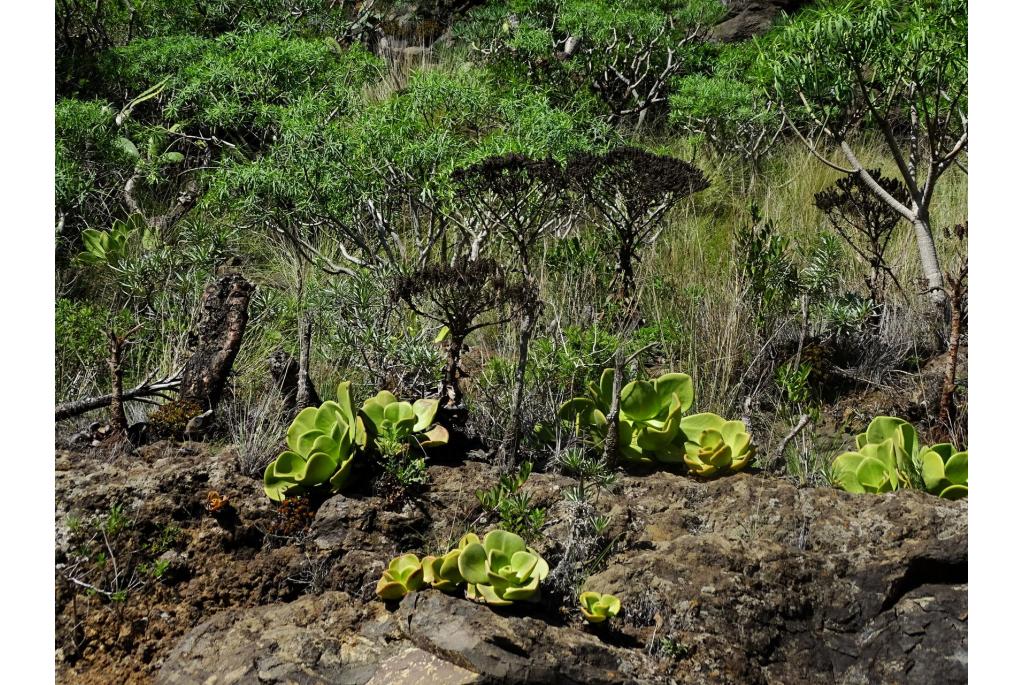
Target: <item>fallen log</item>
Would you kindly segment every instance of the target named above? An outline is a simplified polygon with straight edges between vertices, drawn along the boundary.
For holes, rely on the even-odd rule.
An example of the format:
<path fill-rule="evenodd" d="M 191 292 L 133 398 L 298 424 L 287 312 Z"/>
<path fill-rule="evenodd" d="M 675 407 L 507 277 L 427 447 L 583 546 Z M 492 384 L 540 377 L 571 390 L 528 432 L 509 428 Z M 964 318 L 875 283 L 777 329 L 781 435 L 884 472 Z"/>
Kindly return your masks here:
<path fill-rule="evenodd" d="M 94 410 L 110 406 L 113 397 L 112 393 L 101 396 L 81 399 L 57 405 L 55 409 L 55 420 L 59 421 Z M 121 395 L 123 401 L 134 400 L 145 400 L 151 398 L 168 398 L 163 394 L 167 391 L 176 391 L 180 385 L 180 376 L 151 383 L 143 383 L 132 389 L 124 391 Z"/>

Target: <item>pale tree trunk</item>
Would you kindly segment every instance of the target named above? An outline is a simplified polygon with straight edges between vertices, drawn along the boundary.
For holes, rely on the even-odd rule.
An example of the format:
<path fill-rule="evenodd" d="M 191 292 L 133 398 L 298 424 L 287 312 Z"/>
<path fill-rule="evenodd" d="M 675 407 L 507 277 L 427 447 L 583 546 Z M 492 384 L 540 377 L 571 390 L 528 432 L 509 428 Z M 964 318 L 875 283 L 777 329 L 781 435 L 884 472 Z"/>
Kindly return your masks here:
<path fill-rule="evenodd" d="M 920 262 L 929 293 L 930 298 L 937 308 L 945 310 L 946 300 L 942 273 L 939 264 L 936 246 L 929 219 L 924 211 L 918 210 L 917 217 L 911 222 L 913 227 L 918 249 Z"/>
<path fill-rule="evenodd" d="M 309 370 L 313 322 L 307 319 L 305 315 L 300 315 L 299 324 L 299 347 L 298 380 L 296 398 L 296 409 L 300 411 L 304 408 L 321 404 L 310 377 Z"/>
<path fill-rule="evenodd" d="M 503 466 L 510 468 L 517 464 L 521 435 L 521 417 L 523 401 L 525 393 L 525 376 L 528 357 L 528 350 L 538 315 L 539 302 L 535 302 L 529 306 L 520 324 L 519 334 L 518 357 L 514 390 L 514 401 L 512 413 L 503 442 Z"/>

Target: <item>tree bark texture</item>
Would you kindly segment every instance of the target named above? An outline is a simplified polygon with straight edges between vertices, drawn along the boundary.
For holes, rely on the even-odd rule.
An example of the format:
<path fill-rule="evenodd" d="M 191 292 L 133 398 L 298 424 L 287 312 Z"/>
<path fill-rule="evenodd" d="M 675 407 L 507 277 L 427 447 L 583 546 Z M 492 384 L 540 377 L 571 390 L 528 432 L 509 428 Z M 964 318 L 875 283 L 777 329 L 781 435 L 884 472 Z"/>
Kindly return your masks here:
<path fill-rule="evenodd" d="M 296 410 L 299 385 L 299 365 L 291 355 L 282 350 L 278 350 L 268 358 L 268 366 L 275 385 L 281 393 L 285 410 L 290 412 Z M 317 406 L 321 405 L 321 400 L 307 373 L 306 379 L 307 383 L 305 394 L 311 404 L 307 406 Z"/>
<path fill-rule="evenodd" d="M 303 315 L 299 322 L 299 357 L 297 373 L 296 409 L 300 410 L 312 406 L 319 406 L 321 401 L 309 374 L 309 369 L 313 323 Z"/>
<path fill-rule="evenodd" d="M 962 317 L 961 297 L 960 288 L 956 287 L 950 295 L 951 321 L 951 327 L 943 386 L 940 402 L 938 417 L 938 422 L 941 429 L 949 433 L 952 422 L 953 399 L 955 392 L 956 374 L 961 333 Z"/>
<path fill-rule="evenodd" d="M 444 406 L 455 407 L 462 405 L 462 392 L 459 383 L 459 377 L 462 372 L 460 364 L 461 356 L 464 345 L 464 338 L 452 336 L 448 343 L 446 365 L 441 396 Z"/>
<path fill-rule="evenodd" d="M 108 332 L 109 348 L 109 357 L 108 361 L 112 382 L 112 392 L 110 396 L 110 422 L 113 435 L 122 439 L 126 437 L 128 425 L 124 409 L 123 370 L 121 361 L 122 351 L 125 340 L 117 335 L 112 329 Z"/>
<path fill-rule="evenodd" d="M 193 401 L 205 409 L 215 409 L 221 399 L 227 379 L 242 342 L 248 318 L 248 307 L 254 287 L 241 274 L 231 274 L 222 277 L 207 286 L 202 300 L 200 321 L 194 334 L 193 353 L 183 369 L 179 398 L 183 401 Z"/>
<path fill-rule="evenodd" d="M 539 303 L 535 303 L 529 307 L 520 324 L 518 358 L 515 381 L 513 410 L 503 443 L 504 460 L 505 466 L 512 467 L 517 463 L 521 438 L 522 406 L 525 393 L 525 376 L 528 359 L 528 350 L 538 315 Z"/>
<path fill-rule="evenodd" d="M 607 418 L 608 431 L 606 435 L 603 447 L 603 458 L 608 468 L 614 468 L 618 461 L 619 439 L 618 429 L 620 408 L 620 399 L 625 365 L 623 352 L 620 347 L 616 352 L 614 358 L 613 393 L 609 412 Z"/>
<path fill-rule="evenodd" d="M 113 398 L 113 393 L 101 396 L 81 399 L 60 404 L 55 407 L 55 420 L 59 421 L 86 413 L 110 405 Z M 154 397 L 163 397 L 163 391 L 176 390 L 180 384 L 180 380 L 172 379 L 153 383 L 146 383 L 122 393 L 122 402 L 132 400 Z"/>

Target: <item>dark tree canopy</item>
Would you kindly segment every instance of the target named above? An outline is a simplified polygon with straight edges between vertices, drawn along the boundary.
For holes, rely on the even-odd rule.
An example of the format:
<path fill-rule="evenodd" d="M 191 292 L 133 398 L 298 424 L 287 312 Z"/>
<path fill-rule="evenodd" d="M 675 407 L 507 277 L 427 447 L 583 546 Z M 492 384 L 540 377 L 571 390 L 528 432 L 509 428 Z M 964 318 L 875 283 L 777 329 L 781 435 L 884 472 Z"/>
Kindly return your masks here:
<path fill-rule="evenodd" d="M 519 317 L 538 300 L 537 288 L 525 279 L 509 276 L 499 263 L 491 259 L 470 260 L 460 257 L 450 264 L 429 264 L 397 279 L 392 294 L 407 303 L 410 309 L 421 316 L 448 327 L 447 360 L 441 393 L 448 405 L 455 407 L 462 405 L 462 393 L 458 380 L 463 374 L 460 365 L 461 353 L 468 335 L 478 329 L 507 322 Z M 484 319 L 487 314 L 505 310 L 504 314 Z"/>
<path fill-rule="evenodd" d="M 518 254 L 524 274 L 528 274 L 532 247 L 545 235 L 565 223 L 570 209 L 567 196 L 568 181 L 561 164 L 552 159 L 535 160 L 517 152 L 490 157 L 455 171 L 452 176 L 459 201 L 466 206 L 471 217 L 487 232 L 493 232 L 512 246 Z"/>
<path fill-rule="evenodd" d="M 709 183 L 702 171 L 688 162 L 669 156 L 656 154 L 634 147 L 619 147 L 603 154 L 581 154 L 571 160 L 568 172 L 574 186 L 599 215 L 599 222 L 614 234 L 619 244 L 617 270 L 621 276 L 620 294 L 631 294 L 633 289 L 633 263 L 637 258 L 640 247 L 656 238 L 659 224 L 666 212 L 683 199 L 708 187 Z"/>

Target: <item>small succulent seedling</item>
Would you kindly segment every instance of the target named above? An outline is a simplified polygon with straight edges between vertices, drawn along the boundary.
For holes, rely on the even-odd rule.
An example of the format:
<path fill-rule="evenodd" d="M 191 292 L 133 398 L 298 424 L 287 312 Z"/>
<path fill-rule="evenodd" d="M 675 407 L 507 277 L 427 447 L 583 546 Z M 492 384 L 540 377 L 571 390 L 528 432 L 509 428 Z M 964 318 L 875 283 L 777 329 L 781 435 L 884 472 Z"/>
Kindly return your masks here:
<path fill-rule="evenodd" d="M 509 605 L 516 601 L 531 600 L 535 598 L 540 582 L 547 577 L 549 570 L 547 562 L 534 550 L 528 547 L 520 536 L 501 530 L 491 530 L 481 542 L 474 534 L 469 534 L 461 540 L 458 562 L 459 571 L 467 583 L 466 596 L 472 600 L 493 605 Z"/>
<path fill-rule="evenodd" d="M 581 610 L 585 619 L 591 623 L 603 623 L 610 617 L 618 615 L 621 609 L 621 601 L 613 595 L 594 592 L 582 592 L 579 597 Z"/>
<path fill-rule="evenodd" d="M 424 582 L 434 588 L 446 592 L 454 592 L 465 580 L 459 571 L 458 560 L 462 549 L 456 548 L 441 556 L 425 556 L 421 561 Z"/>
<path fill-rule="evenodd" d="M 687 417 L 680 422 L 680 430 L 685 435 L 684 460 L 692 474 L 705 478 L 739 471 L 747 465 L 754 453 L 750 435 L 741 421 L 728 421 L 714 413 L 703 413 Z"/>
<path fill-rule="evenodd" d="M 288 429 L 287 436 L 288 449 L 267 466 L 264 475 L 264 490 L 273 501 L 280 501 L 289 496 L 300 494 L 307 489 L 327 485 L 334 492 L 340 491 L 346 484 L 356 450 L 366 444 L 367 437 L 362 419 L 355 414 L 351 398 L 349 382 L 342 382 L 338 389 L 338 401 L 328 401 L 317 408 L 309 407 L 301 411 Z"/>
<path fill-rule="evenodd" d="M 947 499 L 956 499 L 967 497 L 968 491 L 968 454 L 967 450 L 959 451 L 950 443 L 940 443 L 924 449 L 920 454 L 921 472 L 925 487 L 931 493 Z"/>
<path fill-rule="evenodd" d="M 409 593 L 419 590 L 424 585 L 424 570 L 422 564 L 415 554 L 410 553 L 394 558 L 389 564 L 378 583 L 376 589 L 377 595 L 386 600 L 395 600 L 400 599 Z"/>

